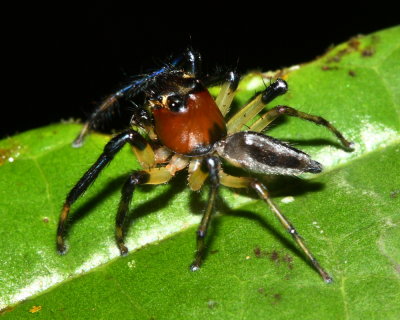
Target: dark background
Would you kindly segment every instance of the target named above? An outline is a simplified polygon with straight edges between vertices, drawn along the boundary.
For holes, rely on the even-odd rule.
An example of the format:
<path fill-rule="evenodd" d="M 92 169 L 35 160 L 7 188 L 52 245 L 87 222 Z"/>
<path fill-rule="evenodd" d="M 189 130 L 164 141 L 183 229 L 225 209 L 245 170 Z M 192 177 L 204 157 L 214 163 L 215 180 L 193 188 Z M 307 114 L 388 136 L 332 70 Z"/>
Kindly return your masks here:
<path fill-rule="evenodd" d="M 71 117 L 85 119 L 103 97 L 112 92 L 133 75 L 154 69 L 170 56 L 178 54 L 190 45 L 202 53 L 205 71 L 213 71 L 217 65 L 237 67 L 240 73 L 255 69 L 272 70 L 311 60 L 322 54 L 331 46 L 342 42 L 357 34 L 365 34 L 399 24 L 396 9 L 388 7 L 376 5 L 368 11 L 360 6 L 354 9 L 342 6 L 333 11 L 334 3 L 326 3 L 326 9 L 311 12 L 304 8 L 292 10 L 291 16 L 286 11 L 291 5 L 281 2 L 278 10 L 272 6 L 264 9 L 253 6 L 244 10 L 237 7 L 231 15 L 200 2 L 192 2 L 194 9 L 178 6 L 167 9 L 158 7 L 154 2 L 148 8 L 128 7 L 120 5 L 95 5 L 83 7 L 23 7 L 14 13 L 13 22 L 7 28 L 11 31 L 3 42 L 3 51 L 10 56 L 2 63 L 13 70 L 10 79 L 11 87 L 4 97 L 10 97 L 12 101 L 3 100 L 0 127 L 0 138 Z"/>

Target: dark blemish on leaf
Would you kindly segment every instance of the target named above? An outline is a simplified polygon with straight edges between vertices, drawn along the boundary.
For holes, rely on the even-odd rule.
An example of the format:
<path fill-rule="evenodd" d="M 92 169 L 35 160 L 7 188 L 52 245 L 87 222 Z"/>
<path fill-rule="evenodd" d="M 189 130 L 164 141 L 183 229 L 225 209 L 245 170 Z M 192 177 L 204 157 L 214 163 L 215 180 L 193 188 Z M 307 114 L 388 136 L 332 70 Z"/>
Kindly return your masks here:
<path fill-rule="evenodd" d="M 218 305 L 218 303 L 217 302 L 213 300 L 209 300 L 208 302 L 207 300 L 207 305 L 209 309 L 215 309 Z"/>
<path fill-rule="evenodd" d="M 219 252 L 219 250 L 212 250 L 211 249 L 210 254 L 215 254 Z"/>
<path fill-rule="evenodd" d="M 354 51 L 354 49 L 350 47 L 346 47 L 346 48 L 339 50 L 334 56 L 330 57 L 327 59 L 327 63 L 340 62 L 343 56 L 344 56 Z"/>
<path fill-rule="evenodd" d="M 361 51 L 361 55 L 364 57 L 369 57 L 373 56 L 376 52 L 376 46 L 377 44 L 380 40 L 379 36 L 374 35 L 370 38 L 371 40 L 370 44 Z"/>
<path fill-rule="evenodd" d="M 269 258 L 271 259 L 269 260 L 279 263 L 279 259 L 280 257 L 278 252 L 274 250 L 270 253 Z"/>
<path fill-rule="evenodd" d="M 41 220 L 45 223 L 48 223 L 49 222 L 49 218 L 47 217 L 45 217 Z"/>
<path fill-rule="evenodd" d="M 293 257 L 288 254 L 283 254 L 276 250 L 270 251 L 264 251 L 262 250 L 258 247 L 257 247 L 253 249 L 256 258 L 261 258 L 265 257 L 272 261 L 277 265 L 284 264 L 288 267 L 289 271 L 293 269 Z"/>
<path fill-rule="evenodd" d="M 361 56 L 365 57 L 369 57 L 375 54 L 376 51 L 375 46 L 378 41 L 379 41 L 379 37 L 373 36 L 369 38 L 370 42 L 366 47 L 360 49 L 361 43 L 360 39 L 364 36 L 357 36 L 352 38 L 346 43 L 346 47 L 336 52 L 334 52 L 332 56 L 327 57 L 326 62 L 327 64 L 340 62 L 344 56 L 356 52 L 360 52 Z M 332 70 L 333 68 L 325 66 L 321 69 L 325 71 L 328 70 Z M 352 74 L 349 75 L 353 76 Z"/>
<path fill-rule="evenodd" d="M 274 295 L 273 293 L 273 297 L 274 301 L 273 304 L 279 303 L 281 301 L 282 297 L 283 296 L 279 293 L 275 293 Z"/>
<path fill-rule="evenodd" d="M 361 55 L 364 57 L 369 57 L 374 55 L 375 53 L 375 49 L 371 47 L 367 48 L 366 47 L 363 51 L 362 49 Z"/>
<path fill-rule="evenodd" d="M 360 45 L 360 43 L 359 38 L 361 37 L 354 37 L 352 38 L 347 42 L 349 47 L 355 50 L 358 50 Z"/>
<path fill-rule="evenodd" d="M 339 68 L 337 66 L 333 67 L 326 65 L 324 65 L 320 68 L 324 71 L 338 70 Z"/>
<path fill-rule="evenodd" d="M 353 70 L 349 70 L 348 73 L 350 76 L 355 77 L 356 76 L 356 72 Z"/>
<path fill-rule="evenodd" d="M 290 270 L 293 269 L 293 258 L 288 254 L 287 254 L 283 257 L 283 261 L 287 263 L 287 265 Z"/>
<path fill-rule="evenodd" d="M 266 297 L 270 300 L 272 305 L 274 305 L 278 303 L 282 300 L 282 295 L 283 294 L 274 292 L 275 290 L 272 288 L 268 289 L 268 292 L 265 288 L 261 287 L 256 291 L 262 295 Z"/>
<path fill-rule="evenodd" d="M 259 288 L 257 291 L 261 294 L 270 299 L 272 299 L 271 304 L 274 304 L 272 305 L 279 303 L 282 299 L 282 295 L 283 294 L 274 292 L 275 290 L 271 288 L 271 289 L 267 290 L 270 292 L 268 292 L 263 288 Z"/>
<path fill-rule="evenodd" d="M 393 190 L 395 191 L 391 191 L 390 194 L 390 198 L 394 198 L 393 199 L 398 197 L 400 193 L 400 190 Z"/>

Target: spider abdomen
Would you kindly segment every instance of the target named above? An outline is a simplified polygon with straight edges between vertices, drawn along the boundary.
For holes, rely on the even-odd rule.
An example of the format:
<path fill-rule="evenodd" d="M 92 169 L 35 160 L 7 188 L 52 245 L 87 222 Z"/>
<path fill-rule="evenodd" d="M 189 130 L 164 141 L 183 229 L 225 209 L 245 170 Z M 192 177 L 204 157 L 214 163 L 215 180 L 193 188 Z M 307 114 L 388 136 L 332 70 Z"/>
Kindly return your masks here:
<path fill-rule="evenodd" d="M 216 144 L 216 149 L 219 155 L 227 160 L 236 166 L 255 172 L 267 174 L 296 175 L 303 173 L 303 172 L 318 173 L 322 171 L 322 165 L 318 162 L 311 159 L 309 155 L 297 149 L 296 149 L 281 141 L 265 135 L 255 132 L 238 132 L 228 137 L 224 140 Z"/>

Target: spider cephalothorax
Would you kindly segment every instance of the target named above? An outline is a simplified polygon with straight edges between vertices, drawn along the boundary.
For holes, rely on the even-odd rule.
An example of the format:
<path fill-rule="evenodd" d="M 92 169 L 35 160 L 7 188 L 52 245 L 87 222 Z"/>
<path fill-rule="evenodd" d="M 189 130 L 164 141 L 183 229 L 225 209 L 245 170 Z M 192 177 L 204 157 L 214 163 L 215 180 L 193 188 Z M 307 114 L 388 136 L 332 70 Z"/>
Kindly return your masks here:
<path fill-rule="evenodd" d="M 64 253 L 66 249 L 64 242 L 65 226 L 71 206 L 96 178 L 101 171 L 127 142 L 131 145 L 143 168 L 130 174 L 123 187 L 116 219 L 116 241 L 121 253 L 125 255 L 128 251 L 124 243 L 124 222 L 136 186 L 143 184 L 160 184 L 168 182 L 179 170 L 188 169 L 188 183 L 191 190 L 199 190 L 208 177 L 210 185 L 209 200 L 197 233 L 197 253 L 190 270 L 199 270 L 203 258 L 206 234 L 220 185 L 235 188 L 252 188 L 266 202 L 284 227 L 292 236 L 326 282 L 331 282 L 332 278 L 319 264 L 293 226 L 272 201 L 265 186 L 255 178 L 231 176 L 223 171 L 222 161 L 255 173 L 286 175 L 297 175 L 304 172 L 321 173 L 322 165 L 303 152 L 283 142 L 260 133 L 273 121 L 281 115 L 293 116 L 324 126 L 334 134 L 346 148 L 351 149 L 351 143 L 345 139 L 339 131 L 323 118 L 301 112 L 287 106 L 278 106 L 268 110 L 256 121 L 251 120 L 260 113 L 266 104 L 287 91 L 287 83 L 279 78 L 263 91 L 254 96 L 249 103 L 226 121 L 225 118 L 228 113 L 239 79 L 235 72 L 229 72 L 215 78 L 201 76 L 199 68 L 201 55 L 189 49 L 183 55 L 164 67 L 133 82 L 106 98 L 84 126 L 78 137 L 74 142 L 74 146 L 80 146 L 89 130 L 95 128 L 96 124 L 102 121 L 102 114 L 115 106 L 120 98 L 130 99 L 139 93 L 144 93 L 145 100 L 142 106 L 135 106 L 131 122 L 132 126 L 111 139 L 98 159 L 69 193 L 62 209 L 57 234 L 57 248 L 60 253 Z M 222 83 L 220 92 L 214 101 L 205 84 Z M 250 121 L 251 127 L 244 126 Z M 134 127 L 142 128 L 137 132 Z"/>
<path fill-rule="evenodd" d="M 148 99 L 151 112 L 154 119 L 154 128 L 160 142 L 170 150 L 176 153 L 188 156 L 198 156 L 206 154 L 211 150 L 215 142 L 225 137 L 227 132 L 224 118 L 217 106 L 214 100 L 207 89 L 200 80 L 189 74 L 185 73 L 180 73 L 165 77 L 158 86 L 158 92 L 154 90 Z"/>

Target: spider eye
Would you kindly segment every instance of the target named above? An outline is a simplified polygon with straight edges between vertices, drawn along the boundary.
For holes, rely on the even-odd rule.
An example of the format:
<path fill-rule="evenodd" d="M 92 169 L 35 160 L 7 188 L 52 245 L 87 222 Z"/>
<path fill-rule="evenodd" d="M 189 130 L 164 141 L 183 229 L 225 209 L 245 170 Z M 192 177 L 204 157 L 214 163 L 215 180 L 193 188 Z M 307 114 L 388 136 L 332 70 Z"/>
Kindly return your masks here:
<path fill-rule="evenodd" d="M 178 95 L 172 95 L 167 98 L 167 104 L 170 110 L 174 112 L 182 112 L 186 110 L 187 109 L 187 105 L 186 107 L 185 102 L 182 96 Z"/>

